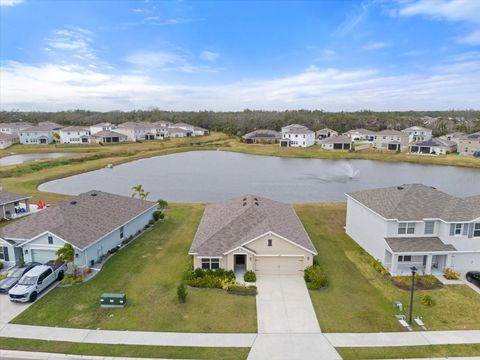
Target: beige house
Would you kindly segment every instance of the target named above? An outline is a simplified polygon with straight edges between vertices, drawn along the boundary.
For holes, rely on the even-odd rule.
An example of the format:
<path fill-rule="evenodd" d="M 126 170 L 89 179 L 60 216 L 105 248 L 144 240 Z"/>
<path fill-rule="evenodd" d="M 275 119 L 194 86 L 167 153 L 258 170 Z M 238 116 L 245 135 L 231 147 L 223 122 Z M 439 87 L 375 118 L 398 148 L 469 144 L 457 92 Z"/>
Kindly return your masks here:
<path fill-rule="evenodd" d="M 213 269 L 221 268 L 241 273 L 246 270 L 252 270 L 260 274 L 274 274 L 289 275 L 302 274 L 304 269 L 313 264 L 313 258 L 317 253 L 315 248 L 293 208 L 289 205 L 253 195 L 247 195 L 224 202 L 212 204 L 207 207 L 203 216 L 189 252 L 193 257 L 194 268 Z"/>
<path fill-rule="evenodd" d="M 408 150 L 409 146 L 409 135 L 401 131 L 393 130 L 383 130 L 375 134 L 374 143 L 374 147 L 378 149 L 384 150 L 397 151 L 401 151 Z"/>
<path fill-rule="evenodd" d="M 480 152 L 480 132 L 476 132 L 476 133 L 471 134 L 464 137 L 460 138 L 459 143 L 458 150 L 457 150 L 459 155 L 472 155 L 477 152 Z"/>

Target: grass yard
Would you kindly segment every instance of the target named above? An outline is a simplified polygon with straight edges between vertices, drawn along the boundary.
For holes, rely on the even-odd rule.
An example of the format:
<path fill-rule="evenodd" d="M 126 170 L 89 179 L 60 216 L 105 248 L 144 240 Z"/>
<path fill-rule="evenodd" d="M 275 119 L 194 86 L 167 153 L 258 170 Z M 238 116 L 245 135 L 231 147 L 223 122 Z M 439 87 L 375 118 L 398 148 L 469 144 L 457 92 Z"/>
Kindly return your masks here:
<path fill-rule="evenodd" d="M 317 203 L 319 204 L 303 204 L 294 206 L 298 214 L 317 249 L 320 264 L 326 272 L 329 280 L 328 287 L 319 291 L 309 291 L 322 330 L 326 332 L 375 332 L 400 331 L 403 329 L 394 318 L 395 311 L 392 301 L 401 300 L 405 307 L 405 312 L 408 313 L 409 293 L 394 286 L 373 269 L 370 263 L 371 258 L 351 239 L 344 232 L 346 205 L 340 204 Z M 428 330 L 480 329 L 480 312 L 478 308 L 480 296 L 467 286 L 461 285 L 450 285 L 440 289 L 425 291 L 416 291 L 414 314 L 422 316 Z M 425 293 L 430 294 L 436 303 L 433 307 L 428 307 L 420 303 L 420 296 Z"/>
<path fill-rule="evenodd" d="M 396 359 L 419 358 L 437 358 L 477 356 L 480 354 L 480 344 L 467 344 L 463 345 L 438 345 L 422 346 L 400 347 L 391 347 L 347 348 L 335 348 L 337 350 L 344 360 L 378 359 Z"/>
<path fill-rule="evenodd" d="M 203 205 L 174 205 L 167 212 L 168 219 L 162 223 L 157 223 L 153 229 L 143 235 L 113 257 L 96 277 L 82 285 L 55 289 L 48 295 L 40 299 L 12 322 L 19 324 L 24 324 L 96 329 L 195 332 L 256 332 L 256 312 L 255 297 L 230 295 L 221 290 L 205 289 L 189 289 L 186 304 L 180 304 L 177 299 L 176 292 L 182 273 L 190 263 L 187 253 L 204 209 Z M 128 305 L 123 309 L 107 309 L 99 307 L 99 296 L 105 292 L 126 292 Z"/>
<path fill-rule="evenodd" d="M 468 157 L 464 157 L 453 154 L 438 157 L 411 155 L 407 153 L 399 153 L 375 150 L 376 149 L 367 149 L 354 152 L 350 152 L 347 150 L 326 150 L 317 145 L 306 148 L 282 148 L 277 144 L 248 144 L 242 143 L 237 140 L 228 140 L 220 150 L 239 152 L 249 154 L 286 157 L 312 158 L 329 159 L 358 159 L 397 162 L 405 162 L 423 164 L 456 166 L 480 168 L 480 158 Z"/>
<path fill-rule="evenodd" d="M 0 338 L 0 348 L 4 350 L 13 350 L 43 352 L 79 355 L 123 357 L 121 358 L 129 357 L 181 359 L 197 359 L 240 360 L 246 359 L 250 348 L 219 348 L 197 347 L 146 346 L 122 345 L 112 345 L 102 344 L 49 341 L 9 338 Z"/>

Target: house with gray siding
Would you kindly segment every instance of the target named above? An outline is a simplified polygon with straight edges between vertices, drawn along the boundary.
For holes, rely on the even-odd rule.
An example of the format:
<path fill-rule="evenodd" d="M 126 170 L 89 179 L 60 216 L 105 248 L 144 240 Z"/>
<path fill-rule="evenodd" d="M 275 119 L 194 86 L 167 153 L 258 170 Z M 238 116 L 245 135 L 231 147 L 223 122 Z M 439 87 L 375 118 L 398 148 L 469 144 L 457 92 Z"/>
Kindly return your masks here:
<path fill-rule="evenodd" d="M 480 270 L 480 196 L 465 198 L 455 197 L 429 186 L 420 184 L 409 184 L 398 186 L 347 193 L 346 233 L 373 257 L 378 260 L 394 275 L 410 274 L 410 266 L 416 266 L 424 274 L 441 273 L 449 267 L 457 271 Z"/>
<path fill-rule="evenodd" d="M 86 193 L 81 194 L 69 200 L 60 202 L 0 229 L 0 245 L 3 249 L 4 261 L 8 267 L 23 261 L 27 262 L 34 261 L 43 263 L 56 258 L 55 252 L 66 243 L 70 243 L 75 250 L 74 264 L 80 267 L 90 267 L 111 249 L 121 244 L 124 240 L 141 232 L 151 219 L 156 208 L 156 203 L 148 201 L 93 190 Z"/>

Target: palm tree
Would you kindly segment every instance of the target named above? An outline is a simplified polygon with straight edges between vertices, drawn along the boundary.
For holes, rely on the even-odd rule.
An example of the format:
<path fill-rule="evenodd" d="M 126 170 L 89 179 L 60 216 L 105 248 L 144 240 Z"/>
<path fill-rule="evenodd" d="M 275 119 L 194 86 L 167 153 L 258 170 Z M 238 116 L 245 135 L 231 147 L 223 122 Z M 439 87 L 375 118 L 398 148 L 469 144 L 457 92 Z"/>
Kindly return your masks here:
<path fill-rule="evenodd" d="M 157 207 L 159 210 L 163 210 L 167 209 L 168 205 L 168 202 L 166 200 L 160 199 L 158 200 L 157 201 Z"/>
<path fill-rule="evenodd" d="M 134 198 L 138 195 L 139 198 L 143 200 L 147 200 L 146 199 L 150 193 L 151 192 L 146 192 L 143 187 L 144 186 L 140 184 L 132 187 L 133 192 L 131 196 L 133 198 Z"/>

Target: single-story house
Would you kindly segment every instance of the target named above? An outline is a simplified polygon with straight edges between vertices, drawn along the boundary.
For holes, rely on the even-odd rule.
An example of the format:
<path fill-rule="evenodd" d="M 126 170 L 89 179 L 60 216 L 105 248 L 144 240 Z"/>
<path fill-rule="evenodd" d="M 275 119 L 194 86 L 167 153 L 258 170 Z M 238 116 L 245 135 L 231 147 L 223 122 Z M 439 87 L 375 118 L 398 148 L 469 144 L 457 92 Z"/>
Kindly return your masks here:
<path fill-rule="evenodd" d="M 319 145 L 320 145 L 322 149 L 326 149 L 330 150 L 334 149 L 343 150 L 350 150 L 352 147 L 352 138 L 345 136 L 334 136 L 332 137 L 328 137 L 324 139 L 319 141 Z"/>
<path fill-rule="evenodd" d="M 204 136 L 209 135 L 209 130 L 201 127 L 195 126 L 193 132 L 193 136 Z"/>
<path fill-rule="evenodd" d="M 455 133 L 450 133 L 440 136 L 440 139 L 453 141 L 454 142 L 456 143 L 458 149 L 460 139 L 466 136 L 466 134 L 462 132 L 453 132 Z"/>
<path fill-rule="evenodd" d="M 325 128 L 318 130 L 316 134 L 317 134 L 317 139 L 320 140 L 331 137 L 338 136 L 338 132 L 337 132 L 334 130 L 328 128 Z"/>
<path fill-rule="evenodd" d="M 246 195 L 223 202 L 211 204 L 205 210 L 189 252 L 193 259 L 194 268 L 215 269 L 221 268 L 241 272 L 251 269 L 259 274 L 283 274 L 287 275 L 302 274 L 304 269 L 313 264 L 313 258 L 317 252 L 295 211 L 291 205 L 252 195 Z"/>
<path fill-rule="evenodd" d="M 74 263 L 81 267 L 90 267 L 111 249 L 121 244 L 123 240 L 142 231 L 152 218 L 157 205 L 153 202 L 93 190 L 86 193 L 81 194 L 69 200 L 57 203 L 41 211 L 7 225 L 0 229 L 0 244 L 3 248 L 4 261 L 8 267 L 23 261 L 27 262 L 34 261 L 43 263 L 56 258 L 56 251 L 67 243 L 71 244 L 75 251 Z"/>
<path fill-rule="evenodd" d="M 104 131 L 101 131 L 96 133 L 92 135 L 92 142 L 101 143 L 115 143 L 126 142 L 128 139 L 127 135 L 121 134 L 117 132 L 113 131 L 109 131 L 108 130 Z"/>
<path fill-rule="evenodd" d="M 26 213 L 30 212 L 30 202 L 31 196 L 28 196 L 0 190 L 0 219 L 7 219 L 14 218 L 21 207 L 22 211 Z M 23 201 L 23 206 L 19 204 Z"/>
<path fill-rule="evenodd" d="M 411 153 L 418 154 L 444 155 L 452 152 L 456 152 L 457 148 L 456 142 L 439 138 L 432 138 L 429 140 L 423 141 L 411 144 L 409 147 Z"/>
<path fill-rule="evenodd" d="M 280 140 L 282 135 L 278 132 L 273 130 L 264 129 L 259 129 L 246 134 L 242 136 L 242 138 L 245 142 L 246 143 L 257 143 L 261 142 L 274 143 Z"/>
<path fill-rule="evenodd" d="M 0 132 L 0 149 L 5 149 L 13 145 L 14 144 L 19 142 L 19 137 L 16 135 L 4 133 Z"/>

